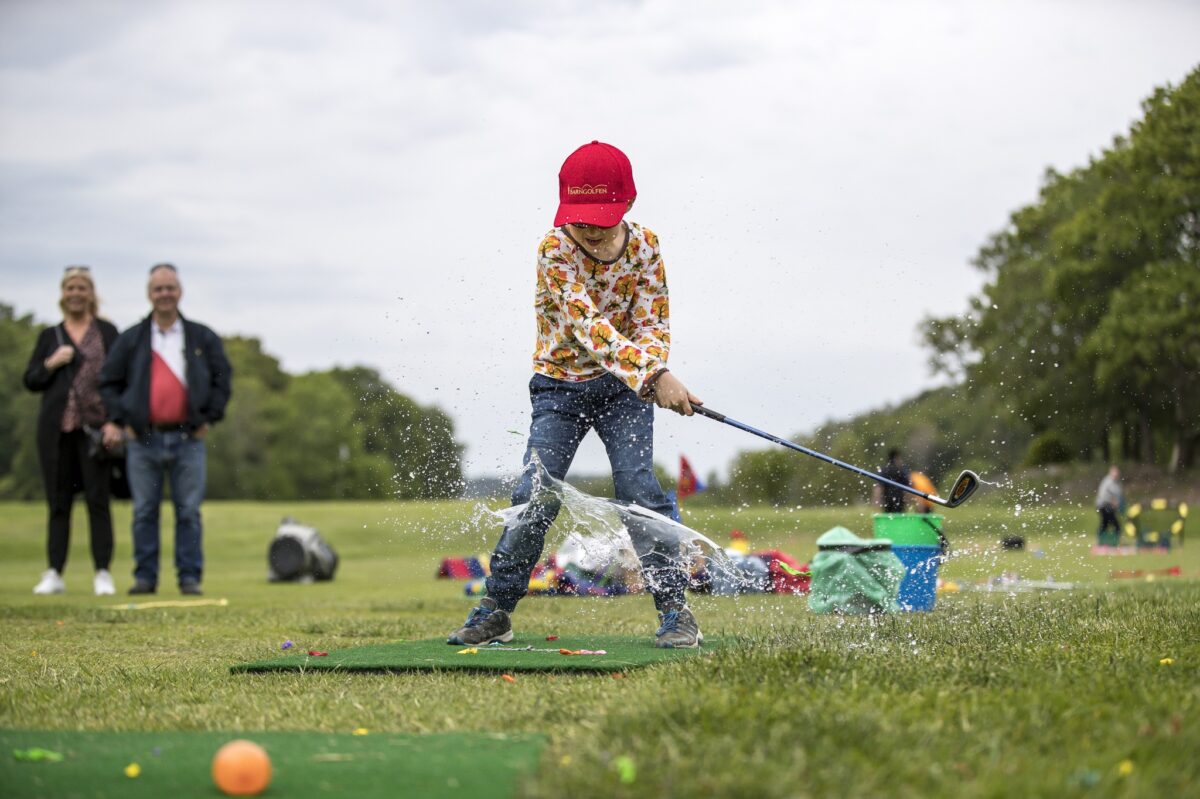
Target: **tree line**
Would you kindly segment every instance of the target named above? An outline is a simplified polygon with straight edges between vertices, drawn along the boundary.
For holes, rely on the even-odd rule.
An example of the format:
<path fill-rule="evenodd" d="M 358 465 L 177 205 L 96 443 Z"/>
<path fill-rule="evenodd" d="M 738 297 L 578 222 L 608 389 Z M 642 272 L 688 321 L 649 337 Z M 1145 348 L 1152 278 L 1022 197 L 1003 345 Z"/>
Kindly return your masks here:
<path fill-rule="evenodd" d="M 1197 67 L 1179 85 L 1160 88 L 1142 103 L 1142 117 L 1098 156 L 1066 174 L 1048 169 L 1036 201 L 1012 213 L 1006 225 L 983 244 L 972 264 L 986 276 L 985 285 L 959 316 L 926 318 L 920 326 L 933 369 L 951 377 L 952 385 L 925 393 L 899 406 L 824 425 L 796 441 L 865 467 L 882 465 L 888 447 L 900 446 L 912 468 L 923 470 L 942 488 L 964 467 L 1010 472 L 1025 467 L 1059 463 L 1128 461 L 1156 465 L 1172 472 L 1196 467 L 1200 448 L 1200 71 Z M 741 453 L 733 463 L 729 482 L 704 501 L 748 501 L 790 505 L 864 502 L 871 488 L 865 481 L 781 449 Z"/>
<path fill-rule="evenodd" d="M 988 277 L 984 288 L 961 316 L 927 319 L 924 332 L 935 368 L 964 375 L 970 385 L 1004 386 L 1004 395 L 1036 436 L 1034 447 L 1066 459 L 1115 459 L 1164 464 L 1172 471 L 1195 465 L 1200 438 L 1200 208 L 1200 71 L 1198 67 L 1177 87 L 1160 88 L 1142 104 L 1143 117 L 1089 164 L 1062 175 L 1049 169 L 1037 202 L 1021 209 L 981 249 L 973 264 Z"/>
<path fill-rule="evenodd" d="M 208 439 L 208 497 L 272 500 L 397 498 L 401 500 L 458 497 L 463 487 L 461 460 L 463 446 L 454 440 L 453 420 L 437 407 L 424 407 L 394 389 L 372 368 L 357 366 L 289 375 L 255 338 L 229 337 L 223 341 L 234 372 L 233 397 L 223 422 L 215 426 Z M 0 499 L 39 499 L 43 495 L 34 436 L 39 398 L 23 389 L 22 376 L 41 325 L 30 315 L 18 316 L 13 307 L 0 302 Z"/>

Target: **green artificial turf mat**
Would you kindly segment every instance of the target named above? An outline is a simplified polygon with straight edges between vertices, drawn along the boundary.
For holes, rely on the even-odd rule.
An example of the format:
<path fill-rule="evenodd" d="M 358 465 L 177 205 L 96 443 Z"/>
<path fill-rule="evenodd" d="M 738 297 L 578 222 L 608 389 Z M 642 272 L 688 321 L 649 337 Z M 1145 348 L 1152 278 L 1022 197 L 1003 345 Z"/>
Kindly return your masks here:
<path fill-rule="evenodd" d="M 658 649 L 649 636 L 576 635 L 548 641 L 543 637 L 517 636 L 502 648 L 479 646 L 474 654 L 460 653 L 469 647 L 447 644 L 444 638 L 399 642 L 333 651 L 322 657 L 311 657 L 303 650 L 268 660 L 233 666 L 232 672 L 252 672 L 306 670 L 399 671 L 428 670 L 523 671 L 556 671 L 611 672 L 700 656 L 718 646 L 718 641 L 707 639 L 701 649 Z M 562 655 L 558 649 L 605 651 L 604 655 Z M 529 645 L 536 651 L 520 651 Z"/>
<path fill-rule="evenodd" d="M 211 779 L 211 760 L 221 745 L 237 738 L 251 739 L 266 749 L 272 761 L 272 780 L 262 797 L 344 796 L 359 799 L 378 797 L 513 796 L 519 777 L 535 772 L 545 740 L 542 735 L 493 735 L 470 732 L 417 735 L 374 733 L 362 735 L 303 732 L 97 732 L 0 730 L 0 793 L 7 797 L 120 797 L 126 799 L 141 797 L 223 797 Z M 33 748 L 49 750 L 63 755 L 61 762 L 19 760 L 13 753 Z M 141 772 L 135 779 L 125 775 L 125 768 L 136 762 Z"/>

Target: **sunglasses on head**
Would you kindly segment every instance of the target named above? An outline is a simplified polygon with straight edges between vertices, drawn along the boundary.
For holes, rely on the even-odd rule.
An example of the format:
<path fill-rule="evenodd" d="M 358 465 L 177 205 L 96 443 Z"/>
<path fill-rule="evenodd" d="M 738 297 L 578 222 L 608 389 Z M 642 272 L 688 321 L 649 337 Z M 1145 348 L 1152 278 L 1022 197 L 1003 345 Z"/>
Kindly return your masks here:
<path fill-rule="evenodd" d="M 90 273 L 90 267 L 83 265 L 75 265 L 73 266 L 68 266 L 64 268 L 64 274 L 67 274 L 75 272 L 81 272 Z"/>

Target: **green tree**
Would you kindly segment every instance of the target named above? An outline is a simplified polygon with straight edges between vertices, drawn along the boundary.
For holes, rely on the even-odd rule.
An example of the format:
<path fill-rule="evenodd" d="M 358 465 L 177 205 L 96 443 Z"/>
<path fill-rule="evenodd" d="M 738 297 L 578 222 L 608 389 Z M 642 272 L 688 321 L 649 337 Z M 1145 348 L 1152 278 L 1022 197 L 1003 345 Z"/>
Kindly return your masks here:
<path fill-rule="evenodd" d="M 346 369 L 334 369 L 330 373 L 357 401 L 353 415 L 366 452 L 384 457 L 391 465 L 390 485 L 386 493 L 401 499 L 454 497 L 461 493 L 463 482 L 461 467 L 462 446 L 453 439 L 453 421 L 438 408 L 424 408 L 395 390 L 373 369 L 359 366 Z"/>
<path fill-rule="evenodd" d="M 35 323 L 31 315 L 17 316 L 12 306 L 0 302 L 0 497 L 11 499 L 34 499 L 42 496 L 43 491 L 36 445 L 36 425 L 40 396 L 27 391 L 23 384 L 23 375 L 41 327 Z"/>
<path fill-rule="evenodd" d="M 1193 465 L 1200 436 L 1200 265 L 1158 264 L 1148 265 L 1114 293 L 1111 309 L 1086 339 L 1083 351 L 1095 360 L 1097 382 L 1109 392 L 1129 397 L 1140 418 L 1159 423 L 1174 433 L 1168 467 L 1173 471 Z"/>
<path fill-rule="evenodd" d="M 272 497 L 271 488 L 289 485 L 287 479 L 273 479 L 271 472 L 275 467 L 270 458 L 271 442 L 282 438 L 276 433 L 287 414 L 287 390 L 291 378 L 281 368 L 277 359 L 263 352 L 260 340 L 253 338 L 230 337 L 222 340 L 233 370 L 232 400 L 227 407 L 225 419 L 214 427 L 209 437 L 208 495 L 213 498 L 278 499 L 294 499 L 294 494 Z"/>
<path fill-rule="evenodd" d="M 355 420 L 357 403 L 345 386 L 329 372 L 314 372 L 295 377 L 290 382 L 282 414 L 270 431 L 266 445 L 269 481 L 266 490 L 271 497 L 303 499 L 343 499 L 380 498 L 390 495 L 390 465 L 384 454 L 367 452 L 360 427 Z"/>
<path fill-rule="evenodd" d="M 1173 441 L 1173 464 L 1189 464 L 1194 448 L 1177 402 L 1169 415 L 1156 403 L 1172 389 L 1169 375 L 1115 373 L 1112 363 L 1146 372 L 1173 371 L 1189 363 L 1188 355 L 1148 365 L 1121 353 L 1109 353 L 1125 325 L 1114 317 L 1143 301 L 1133 294 L 1147 292 L 1161 303 L 1188 292 L 1186 278 L 1200 268 L 1200 72 L 1197 68 L 1177 88 L 1161 88 L 1143 104 L 1144 118 L 1089 165 L 1064 175 L 1049 170 L 1037 202 L 1014 213 L 1007 228 L 992 237 L 974 261 L 989 280 L 963 316 L 925 320 L 924 336 L 940 369 L 965 377 L 967 390 L 1001 390 L 1023 422 L 1039 435 L 1053 430 L 1078 456 L 1100 452 L 1107 461 L 1112 433 L 1119 429 L 1129 455 L 1155 461 L 1155 441 L 1161 437 Z M 1193 330 L 1183 314 L 1166 313 L 1154 326 L 1163 341 L 1187 341 Z M 1148 267 L 1153 267 L 1154 286 L 1139 285 Z M 1153 385 L 1153 396 L 1142 392 Z"/>
<path fill-rule="evenodd" d="M 791 504 L 796 495 L 788 490 L 800 470 L 799 456 L 784 450 L 750 450 L 739 453 L 731 467 L 729 488 L 732 495 L 747 503 Z"/>

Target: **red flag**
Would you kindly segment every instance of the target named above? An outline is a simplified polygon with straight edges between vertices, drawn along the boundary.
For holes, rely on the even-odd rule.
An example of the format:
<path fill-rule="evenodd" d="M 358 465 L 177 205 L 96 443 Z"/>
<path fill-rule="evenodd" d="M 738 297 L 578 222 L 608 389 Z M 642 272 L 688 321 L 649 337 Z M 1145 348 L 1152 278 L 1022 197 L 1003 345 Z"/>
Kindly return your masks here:
<path fill-rule="evenodd" d="M 699 479 L 691 467 L 686 457 L 680 455 L 680 470 L 676 494 L 679 502 L 689 496 L 703 491 L 705 487 Z"/>

